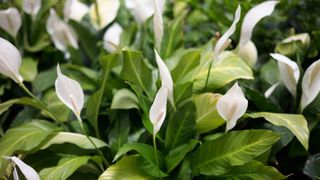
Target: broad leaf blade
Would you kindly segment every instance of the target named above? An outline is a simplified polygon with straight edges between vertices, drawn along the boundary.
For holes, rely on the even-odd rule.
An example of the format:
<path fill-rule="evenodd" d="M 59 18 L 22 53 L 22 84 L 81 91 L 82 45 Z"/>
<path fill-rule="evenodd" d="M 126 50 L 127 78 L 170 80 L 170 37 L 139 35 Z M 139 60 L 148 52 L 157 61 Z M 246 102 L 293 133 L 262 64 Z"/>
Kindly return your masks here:
<path fill-rule="evenodd" d="M 294 134 L 304 147 L 307 151 L 308 150 L 309 132 L 308 125 L 306 120 L 303 115 L 297 114 L 284 114 L 276 113 L 260 112 L 258 113 L 254 113 L 248 114 L 249 117 L 254 118 L 264 118 L 271 123 L 277 126 L 283 126 L 287 128 Z"/>
<path fill-rule="evenodd" d="M 265 130 L 245 130 L 243 131 L 234 131 L 229 133 L 214 140 L 205 142 L 197 149 L 192 159 L 192 169 L 195 174 L 199 173 L 201 174 L 218 176 L 229 172 L 233 166 L 237 166 L 242 165 L 250 161 L 254 158 L 268 150 L 279 138 L 279 135 L 271 131 Z"/>
<path fill-rule="evenodd" d="M 138 103 L 138 99 L 136 95 L 134 93 L 127 89 L 119 89 L 121 90 L 117 91 L 113 98 L 111 105 L 111 109 L 139 109 Z"/>

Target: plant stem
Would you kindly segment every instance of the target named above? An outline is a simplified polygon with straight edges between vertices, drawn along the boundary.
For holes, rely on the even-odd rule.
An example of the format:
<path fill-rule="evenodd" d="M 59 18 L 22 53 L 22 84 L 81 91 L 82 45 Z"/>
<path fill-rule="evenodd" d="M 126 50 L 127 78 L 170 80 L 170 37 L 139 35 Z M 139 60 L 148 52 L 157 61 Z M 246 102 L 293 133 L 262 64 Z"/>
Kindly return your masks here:
<path fill-rule="evenodd" d="M 153 134 L 153 138 L 154 152 L 156 163 L 157 166 L 159 170 L 159 175 L 160 179 L 162 179 L 160 169 L 158 157 L 157 151 L 156 138 L 156 134 Z"/>
<path fill-rule="evenodd" d="M 79 121 L 80 126 L 83 132 L 86 136 L 88 140 L 89 140 L 96 150 L 101 157 L 106 166 L 108 167 L 109 165 L 108 161 L 107 161 L 102 152 L 95 144 L 90 137 L 85 129 L 83 125 L 82 120 L 81 118 L 77 116 L 77 118 Z"/>
<path fill-rule="evenodd" d="M 213 61 L 211 61 L 209 65 L 208 71 L 205 84 L 204 89 L 205 92 L 208 84 L 208 83 L 211 71 L 211 66 L 212 68 Z"/>

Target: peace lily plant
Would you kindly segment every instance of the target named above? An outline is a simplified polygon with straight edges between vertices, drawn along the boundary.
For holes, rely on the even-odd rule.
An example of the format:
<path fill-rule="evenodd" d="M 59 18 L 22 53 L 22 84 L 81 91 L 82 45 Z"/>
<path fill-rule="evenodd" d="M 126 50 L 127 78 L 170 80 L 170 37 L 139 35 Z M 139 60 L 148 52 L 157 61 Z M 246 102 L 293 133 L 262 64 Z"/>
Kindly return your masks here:
<path fill-rule="evenodd" d="M 272 179 L 277 180 L 289 178 L 300 179 L 318 179 L 319 150 L 315 143 L 319 136 L 319 123 L 320 61 L 317 22 L 306 22 L 318 18 L 309 8 L 318 7 L 319 2 L 289 1 L 264 1 L 259 4 L 246 0 L 236 3 L 221 1 L 202 0 L 200 4 L 194 1 L 136 0 L 96 0 L 92 1 L 78 0 L 54 1 L 22 0 L 17 2 L 7 1 L 0 3 L 0 97 L 0 179 L 16 179 L 23 178 L 32 180 L 45 179 L 187 179 Z"/>

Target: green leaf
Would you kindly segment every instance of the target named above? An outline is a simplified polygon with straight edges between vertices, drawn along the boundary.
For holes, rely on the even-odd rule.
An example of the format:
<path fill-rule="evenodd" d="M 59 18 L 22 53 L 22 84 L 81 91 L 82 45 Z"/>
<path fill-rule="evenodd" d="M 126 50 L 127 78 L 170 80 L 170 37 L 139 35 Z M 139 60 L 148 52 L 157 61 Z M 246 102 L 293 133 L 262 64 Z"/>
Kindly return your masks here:
<path fill-rule="evenodd" d="M 182 105 L 183 104 L 187 101 L 189 101 L 192 97 L 192 92 L 193 82 L 186 82 L 188 83 L 180 84 L 174 84 L 174 96 L 177 107 L 179 107 L 181 102 Z"/>
<path fill-rule="evenodd" d="M 41 149 L 45 149 L 54 144 L 58 144 L 69 143 L 74 144 L 83 149 L 95 149 L 95 148 L 85 135 L 80 134 L 76 133 L 68 132 L 57 132 L 59 133 L 55 133 L 52 138 L 51 138 L 47 141 L 41 146 Z M 107 145 L 106 143 L 101 140 L 96 138 L 90 137 L 90 138 L 98 148 L 106 147 Z"/>
<path fill-rule="evenodd" d="M 174 149 L 179 146 L 186 144 L 190 139 L 194 137 L 196 132 L 195 128 L 195 124 L 194 117 L 195 108 L 194 103 L 190 102 L 184 106 L 170 116 L 168 120 L 168 124 L 167 128 L 165 141 L 165 145 L 167 149 Z"/>
<path fill-rule="evenodd" d="M 287 128 L 294 134 L 304 147 L 307 151 L 308 150 L 309 132 L 308 125 L 306 120 L 303 115 L 299 114 L 282 114 L 278 113 L 258 112 L 260 113 L 255 113 L 247 114 L 249 117 L 254 118 L 264 118 L 271 123 L 277 126 L 283 126 Z"/>
<path fill-rule="evenodd" d="M 66 179 L 70 176 L 79 168 L 83 165 L 84 165 L 89 161 L 91 157 L 89 156 L 78 156 L 76 157 L 66 157 L 62 158 L 56 166 L 48 168 L 43 168 L 45 169 L 41 170 L 39 174 L 41 179 L 54 180 Z"/>
<path fill-rule="evenodd" d="M 34 91 L 38 92 L 42 92 L 53 86 L 56 78 L 56 68 L 54 67 L 48 70 L 44 71 L 43 71 L 37 74 L 37 75 L 32 83 L 32 88 L 33 86 Z"/>
<path fill-rule="evenodd" d="M 17 99 L 12 99 L 0 104 L 0 115 L 9 109 L 12 105 L 16 104 L 27 105 L 34 107 L 40 110 L 42 110 L 42 105 L 41 105 L 36 101 L 33 99 L 25 97 Z"/>
<path fill-rule="evenodd" d="M 116 163 L 108 168 L 107 170 L 103 172 L 99 178 L 99 180 L 119 180 L 123 179 L 138 180 L 148 180 L 155 179 L 149 176 L 140 169 L 139 170 L 140 161 L 139 156 L 126 156 Z"/>
<path fill-rule="evenodd" d="M 218 113 L 216 108 L 216 104 L 218 100 L 221 96 L 220 94 L 206 93 L 202 94 L 194 97 L 194 101 L 196 108 L 196 113 L 197 111 L 196 118 L 196 124 L 197 132 L 200 133 L 204 133 L 217 128 L 223 124 L 225 123 L 225 121 Z"/>
<path fill-rule="evenodd" d="M 235 80 L 240 79 L 254 79 L 252 69 L 236 55 L 230 52 L 225 52 L 220 55 L 220 60 L 213 63 L 212 66 L 208 81 L 207 88 L 211 90 L 217 89 Z M 207 78 L 208 71 L 208 67 L 206 67 L 201 69 L 199 73 L 195 74 L 195 78 L 196 80 L 194 84 L 194 91 L 198 92 L 203 90 L 205 86 Z M 209 57 L 208 61 L 212 60 Z"/>
<path fill-rule="evenodd" d="M 24 124 L 21 126 L 15 128 L 11 128 L 1 137 L 0 142 L 0 174 L 4 174 L 4 172 L 8 164 L 8 161 L 3 159 L 2 157 L 7 156 L 11 156 L 17 151 L 22 151 L 27 152 L 32 150 L 38 146 L 41 143 L 51 134 L 56 130 L 56 126 L 48 122 L 40 120 L 36 120 L 38 121 L 34 121 Z"/>
<path fill-rule="evenodd" d="M 304 168 L 303 169 L 303 173 L 307 175 L 311 178 L 315 179 L 319 179 L 320 177 L 320 170 L 319 172 L 320 166 L 320 154 L 316 154 L 316 155 L 309 157 L 305 164 Z"/>
<path fill-rule="evenodd" d="M 33 81 L 37 74 L 37 68 L 38 62 L 31 58 L 23 58 L 22 63 L 20 68 L 20 72 L 22 76 L 25 81 L 29 82 Z"/>
<path fill-rule="evenodd" d="M 147 94 L 147 95 L 150 100 L 153 99 L 153 95 L 155 92 L 156 87 L 155 86 L 151 69 L 146 65 L 142 58 L 142 53 L 134 51 L 123 51 L 123 67 L 121 72 L 121 76 L 123 80 L 128 81 L 131 83 L 132 87 L 136 92 L 140 92 L 142 91 Z"/>
<path fill-rule="evenodd" d="M 195 140 L 191 140 L 189 143 L 189 144 L 182 145 L 170 151 L 166 157 L 165 157 L 167 169 L 168 169 L 168 172 L 172 171 L 175 167 L 177 167 L 180 163 L 185 157 L 187 154 L 188 153 L 194 149 L 198 143 L 199 142 Z"/>
<path fill-rule="evenodd" d="M 245 130 L 241 131 L 234 131 L 230 132 L 225 135 L 218 138 L 214 140 L 205 142 L 197 149 L 193 156 L 191 161 L 192 165 L 192 170 L 194 174 L 198 174 L 211 175 L 217 176 L 225 174 L 229 172 L 233 166 L 237 166 L 242 165 L 250 161 L 254 158 L 268 150 L 279 138 L 279 135 L 271 131 L 267 130 Z"/>
<path fill-rule="evenodd" d="M 283 175 L 279 172 L 273 167 L 269 166 L 266 166 L 259 162 L 254 160 L 242 165 L 233 167 L 229 173 L 228 171 L 228 174 L 216 177 L 211 178 L 213 179 L 217 179 L 217 180 L 221 179 L 226 180 L 237 180 L 241 179 L 252 180 L 277 180 L 286 179 L 286 176 Z"/>
<path fill-rule="evenodd" d="M 127 89 L 121 89 L 117 91 L 113 98 L 111 105 L 111 109 L 139 109 L 138 103 L 138 99 L 136 95 L 134 93 Z"/>
<path fill-rule="evenodd" d="M 182 56 L 179 62 L 176 66 L 171 72 L 172 77 L 174 82 L 177 83 L 182 84 L 189 81 L 193 81 L 192 76 L 195 69 L 200 63 L 200 51 L 196 50 L 194 50 L 189 52 L 188 52 Z"/>
<path fill-rule="evenodd" d="M 148 174 L 155 177 L 164 177 L 167 175 L 159 169 L 157 165 L 155 156 L 154 155 L 154 151 L 153 147 L 146 144 L 134 143 L 132 144 L 126 144 L 121 147 L 114 158 L 113 162 L 114 161 L 115 161 L 128 152 L 133 150 L 138 152 L 142 157 L 142 159 L 140 163 L 139 162 L 141 169 L 142 169 Z M 164 163 L 162 156 L 158 151 L 158 154 L 159 166 L 162 167 Z"/>

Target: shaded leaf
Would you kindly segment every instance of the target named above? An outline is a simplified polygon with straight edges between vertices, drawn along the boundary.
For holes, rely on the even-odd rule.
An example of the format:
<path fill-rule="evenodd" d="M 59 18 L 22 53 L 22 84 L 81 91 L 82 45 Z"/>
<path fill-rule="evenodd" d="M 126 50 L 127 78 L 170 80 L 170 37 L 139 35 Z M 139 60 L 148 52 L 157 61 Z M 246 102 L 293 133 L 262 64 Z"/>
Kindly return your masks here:
<path fill-rule="evenodd" d="M 139 109 L 138 104 L 138 99 L 136 95 L 134 93 L 127 89 L 121 89 L 117 91 L 113 98 L 111 105 L 111 109 Z"/>

